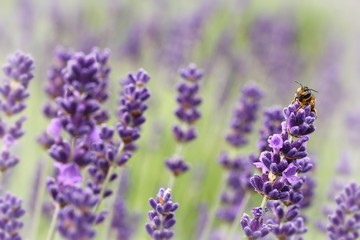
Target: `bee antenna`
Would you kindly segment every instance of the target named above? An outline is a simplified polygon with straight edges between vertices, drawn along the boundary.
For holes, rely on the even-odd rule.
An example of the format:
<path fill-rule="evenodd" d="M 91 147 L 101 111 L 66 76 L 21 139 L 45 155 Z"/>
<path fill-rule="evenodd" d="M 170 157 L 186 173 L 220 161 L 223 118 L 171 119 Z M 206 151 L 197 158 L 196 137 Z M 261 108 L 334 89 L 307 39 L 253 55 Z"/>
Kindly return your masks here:
<path fill-rule="evenodd" d="M 308 89 L 317 93 L 319 93 L 319 92 L 313 89 Z"/>
<path fill-rule="evenodd" d="M 293 81 L 298 84 L 302 87 L 304 86 L 300 83 L 296 81 Z"/>

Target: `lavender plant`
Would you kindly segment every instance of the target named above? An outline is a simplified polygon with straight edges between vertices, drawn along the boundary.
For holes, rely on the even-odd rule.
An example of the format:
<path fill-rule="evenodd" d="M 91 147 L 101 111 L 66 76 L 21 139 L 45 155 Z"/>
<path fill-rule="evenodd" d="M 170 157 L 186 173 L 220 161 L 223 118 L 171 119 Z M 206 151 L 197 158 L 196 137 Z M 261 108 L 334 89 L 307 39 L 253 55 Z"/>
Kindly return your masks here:
<path fill-rule="evenodd" d="M 343 190 L 336 198 L 337 207 L 336 207 L 334 212 L 328 217 L 330 222 L 327 228 L 328 234 L 329 239 L 358 239 L 360 235 L 360 217 L 359 213 L 360 207 L 360 187 L 355 183 L 351 183 L 343 189 Z"/>
<path fill-rule="evenodd" d="M 174 231 L 170 230 L 176 223 L 174 212 L 178 209 L 179 205 L 178 203 L 174 203 L 171 196 L 171 189 L 160 188 L 158 193 L 156 199 L 152 198 L 149 199 L 149 203 L 153 210 L 149 211 L 148 214 L 149 222 L 145 226 L 147 232 L 151 237 L 152 239 L 157 240 L 161 239 L 166 240 L 171 239 L 174 235 Z"/>
<path fill-rule="evenodd" d="M 30 95 L 28 91 L 29 83 L 33 79 L 34 63 L 32 57 L 21 52 L 17 50 L 17 52 L 9 56 L 7 64 L 3 68 L 5 76 L 1 81 L 0 90 L 1 95 L 0 104 L 0 109 L 1 113 L 0 118 L 0 134 L 2 147 L 0 157 L 0 170 L 3 175 L 19 163 L 19 159 L 13 149 L 18 140 L 24 135 L 24 131 L 22 130 L 22 126 L 26 119 L 23 115 L 15 121 L 14 118 L 22 112 L 26 107 L 25 101 Z M 2 193 L 0 200 L 0 239 L 6 239 L 21 240 L 19 232 L 23 228 L 23 223 L 21 219 L 25 213 L 21 199 L 9 193 Z"/>
<path fill-rule="evenodd" d="M 49 230 L 48 239 L 53 239 L 57 219 L 59 219 L 57 228 L 62 236 L 68 239 L 76 239 L 84 235 L 88 240 L 95 237 L 94 226 L 104 220 L 106 213 L 98 211 L 101 201 L 112 194 L 112 190 L 107 187 L 108 183 L 114 181 L 117 177 L 117 173 L 113 173 L 114 167 L 124 165 L 131 156 L 131 152 L 135 150 L 134 141 L 139 138 L 140 127 L 145 121 L 143 114 L 147 108 L 144 103 L 150 96 L 145 84 L 149 80 L 149 76 L 143 70 L 139 70 L 137 74 L 130 74 L 121 93 L 120 106 L 118 112 L 119 120 L 116 127 L 119 139 L 114 139 L 114 130 L 104 124 L 109 118 L 107 111 L 100 106 L 108 99 L 108 85 L 110 69 L 108 65 L 109 52 L 94 48 L 88 56 L 81 52 L 71 54 L 70 59 L 63 57 L 59 68 L 55 69 L 48 80 L 53 81 L 57 78 L 60 85 L 63 83 L 64 92 L 56 98 L 55 111 L 44 111 L 57 113 L 52 119 L 48 129 L 45 143 L 53 142 L 49 150 L 50 156 L 55 160 L 58 171 L 55 179 L 51 178 L 47 179 L 47 188 L 56 206 L 52 224 Z M 62 131 L 68 134 L 69 140 L 62 139 Z M 89 175 L 82 176 L 81 169 L 87 171 Z M 56 70 L 62 70 L 59 74 Z"/>
<path fill-rule="evenodd" d="M 220 208 L 216 210 L 218 218 L 230 224 L 235 222 L 239 212 L 241 212 L 247 203 L 248 198 L 247 193 L 251 186 L 249 180 L 251 173 L 251 163 L 254 156 L 245 157 L 238 155 L 234 157 L 230 155 L 230 153 L 223 151 L 219 158 L 219 162 L 224 169 L 227 170 L 226 185 L 220 197 Z M 225 139 L 229 145 L 237 151 L 242 147 L 246 145 L 248 141 L 248 135 L 252 132 L 258 109 L 260 105 L 260 101 L 263 95 L 260 89 L 255 85 L 246 85 L 241 91 L 242 94 L 239 99 L 235 108 L 234 109 L 229 132 L 226 134 Z M 213 219 L 211 219 L 208 224 L 207 228 L 202 236 L 202 239 L 207 239 Z M 231 239 L 235 228 L 233 226 L 230 230 L 229 237 Z"/>
<path fill-rule="evenodd" d="M 287 239 L 295 235 L 300 235 L 306 232 L 303 222 L 303 217 L 299 215 L 300 203 L 304 196 L 302 191 L 306 178 L 300 175 L 311 170 L 312 164 L 307 155 L 305 143 L 309 140 L 308 135 L 315 131 L 314 123 L 315 119 L 315 113 L 311 111 L 311 106 L 306 106 L 302 109 L 298 101 L 295 101 L 283 110 L 285 119 L 282 123 L 282 133 L 272 135 L 269 139 L 269 146 L 273 151 L 263 151 L 260 156 L 259 162 L 255 162 L 255 166 L 263 171 L 261 175 L 255 174 L 250 180 L 251 184 L 258 193 L 263 196 L 263 200 L 261 204 L 262 214 L 260 218 L 264 218 L 264 212 L 270 199 L 273 209 L 274 218 L 267 221 L 264 225 L 269 227 L 271 232 L 279 239 Z M 245 230 L 246 225 L 242 225 L 246 235 L 250 239 L 257 239 L 262 236 L 254 237 L 256 229 L 253 231 Z M 248 215 L 243 214 L 243 220 L 248 219 Z"/>
<path fill-rule="evenodd" d="M 183 123 L 183 127 L 177 124 L 173 127 L 173 134 L 178 144 L 176 150 L 174 154 L 171 158 L 165 160 L 165 165 L 172 173 L 175 177 L 183 174 L 189 169 L 189 165 L 185 162 L 182 156 L 182 145 L 190 142 L 194 140 L 197 136 L 196 130 L 193 125 L 198 121 L 201 115 L 198 109 L 199 105 L 202 103 L 202 99 L 197 96 L 200 87 L 199 82 L 202 78 L 203 74 L 202 70 L 197 69 L 195 64 L 191 64 L 186 68 L 181 68 L 179 72 L 184 81 L 183 83 L 179 84 L 177 88 L 178 92 L 177 100 L 178 106 L 175 112 L 176 117 Z"/>

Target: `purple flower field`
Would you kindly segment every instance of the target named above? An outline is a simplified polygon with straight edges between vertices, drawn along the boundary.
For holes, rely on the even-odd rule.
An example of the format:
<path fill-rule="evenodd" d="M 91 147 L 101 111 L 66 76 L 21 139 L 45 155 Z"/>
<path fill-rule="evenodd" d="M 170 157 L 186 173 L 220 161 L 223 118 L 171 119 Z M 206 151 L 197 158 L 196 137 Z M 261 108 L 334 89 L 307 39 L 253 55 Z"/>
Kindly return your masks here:
<path fill-rule="evenodd" d="M 347 240 L 360 239 L 360 179 L 357 173 L 360 168 L 360 96 L 360 47 L 359 3 L 354 0 L 343 2 L 288 1 L 204 0 L 188 2 L 160 0 L 138 1 L 73 1 L 5 0 L 0 10 L 0 66 L 0 206 L 0 240 L 169 240 L 208 240 L 275 239 L 279 240 L 322 239 Z"/>

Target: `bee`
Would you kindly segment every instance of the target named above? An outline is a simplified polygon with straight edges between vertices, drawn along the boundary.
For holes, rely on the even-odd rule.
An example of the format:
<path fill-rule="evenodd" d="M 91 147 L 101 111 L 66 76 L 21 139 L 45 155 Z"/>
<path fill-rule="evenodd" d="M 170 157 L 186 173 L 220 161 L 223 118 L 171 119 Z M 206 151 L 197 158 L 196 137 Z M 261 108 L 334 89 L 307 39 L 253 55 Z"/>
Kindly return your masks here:
<path fill-rule="evenodd" d="M 316 99 L 313 93 L 311 92 L 317 92 L 318 94 L 318 91 L 311 89 L 306 86 L 303 86 L 301 83 L 294 81 L 300 85 L 295 94 L 295 97 L 292 103 L 293 103 L 297 100 L 299 102 L 300 106 L 298 110 L 301 108 L 303 108 L 309 105 L 311 106 L 311 111 L 315 113 L 315 117 L 317 115 L 317 111 L 315 107 L 315 101 Z"/>

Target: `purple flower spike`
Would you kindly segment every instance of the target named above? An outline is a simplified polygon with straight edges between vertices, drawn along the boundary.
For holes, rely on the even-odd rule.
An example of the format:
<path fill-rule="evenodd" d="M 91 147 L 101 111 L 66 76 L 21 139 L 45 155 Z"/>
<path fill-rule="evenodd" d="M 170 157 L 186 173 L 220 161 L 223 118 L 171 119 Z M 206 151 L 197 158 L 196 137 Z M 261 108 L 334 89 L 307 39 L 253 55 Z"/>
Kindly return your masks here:
<path fill-rule="evenodd" d="M 179 71 L 180 76 L 184 79 L 190 82 L 196 82 L 200 80 L 203 76 L 203 71 L 198 69 L 197 69 L 196 65 L 192 63 L 186 68 L 181 68 Z"/>
<path fill-rule="evenodd" d="M 249 159 L 250 158 L 239 156 L 232 158 L 225 152 L 220 155 L 219 160 L 220 164 L 228 171 L 227 174 L 226 189 L 222 192 L 221 197 L 221 206 L 217 212 L 217 216 L 221 219 L 226 222 L 231 223 L 236 219 L 237 214 L 239 214 L 239 211 L 244 203 L 244 198 L 247 190 L 252 189 L 249 179 L 251 176 L 251 165 Z"/>
<path fill-rule="evenodd" d="M 301 108 L 301 105 L 296 101 L 295 103 L 284 109 L 284 114 L 287 119 L 286 124 L 283 126 L 290 135 L 297 137 L 308 135 L 315 131 L 315 129 L 314 122 L 316 118 L 315 113 L 311 111 L 311 106 L 306 106 L 305 108 Z"/>
<path fill-rule="evenodd" d="M 293 205 L 285 210 L 282 208 L 280 202 L 274 202 L 271 208 L 274 215 L 274 218 L 268 220 L 267 223 L 271 228 L 271 232 L 276 235 L 278 239 L 287 239 L 293 236 L 304 234 L 308 230 L 305 226 L 303 217 L 298 214 L 300 214 L 300 210 L 298 205 Z"/>
<path fill-rule="evenodd" d="M 146 102 L 150 96 L 150 91 L 146 88 L 146 84 L 150 79 L 150 78 L 146 71 L 140 68 L 135 74 L 130 73 L 127 78 L 123 83 L 123 90 L 121 93 L 120 102 L 120 106 L 118 110 L 118 115 L 119 121 L 117 124 L 117 131 L 124 144 L 129 148 L 134 149 L 133 143 L 140 137 L 140 130 L 141 126 L 145 121 L 144 112 L 148 109 Z"/>
<path fill-rule="evenodd" d="M 16 53 L 8 57 L 8 62 L 3 68 L 3 70 L 6 76 L 10 79 L 14 80 L 19 83 L 25 88 L 27 88 L 29 83 L 33 77 L 33 75 L 34 65 L 33 60 L 30 56 L 26 55 L 19 51 L 16 52 Z"/>
<path fill-rule="evenodd" d="M 173 134 L 175 138 L 178 143 L 186 143 L 191 141 L 197 137 L 197 133 L 195 128 L 194 127 L 190 127 L 184 131 L 180 126 L 176 125 L 173 127 Z"/>
<path fill-rule="evenodd" d="M 242 90 L 242 95 L 239 100 L 237 105 L 234 110 L 233 115 L 231 122 L 231 131 L 226 135 L 226 139 L 228 143 L 235 147 L 240 147 L 246 144 L 248 140 L 247 139 L 246 135 L 252 131 L 253 125 L 256 119 L 257 111 L 259 107 L 259 103 L 262 97 L 262 93 L 258 87 L 254 85 L 247 85 Z"/>
<path fill-rule="evenodd" d="M 61 163 L 55 162 L 55 166 L 58 170 L 59 172 L 57 176 L 57 182 L 61 185 L 75 185 L 82 182 L 82 178 L 79 167 L 76 164 L 72 163 L 63 164 Z"/>
<path fill-rule="evenodd" d="M 173 176 L 178 176 L 183 174 L 188 171 L 189 167 L 188 165 L 182 158 L 178 157 L 172 157 L 174 158 L 167 159 L 165 162 L 165 164 L 170 171 L 175 175 Z"/>
<path fill-rule="evenodd" d="M 252 211 L 254 217 L 252 220 L 245 212 L 243 215 L 240 223 L 244 232 L 248 239 L 261 239 L 270 233 L 271 229 L 272 228 L 268 225 L 263 223 L 263 216 L 262 209 L 260 208 L 254 208 Z"/>
<path fill-rule="evenodd" d="M 175 112 L 175 114 L 180 121 L 184 122 L 188 125 L 194 124 L 201 116 L 199 110 L 197 109 L 202 102 L 201 98 L 197 96 L 200 87 L 198 83 L 202 77 L 202 71 L 197 69 L 195 65 L 190 64 L 188 68 L 183 68 L 180 72 L 181 75 L 187 82 L 179 84 L 177 88 L 178 92 L 178 95 L 176 99 L 178 104 L 178 108 Z"/>
<path fill-rule="evenodd" d="M 57 228 L 60 234 L 65 238 L 70 240 L 81 239 L 93 239 L 96 234 L 94 226 L 102 222 L 105 218 L 106 212 L 94 213 L 92 212 L 92 208 L 97 204 L 98 200 L 89 189 L 82 189 L 78 187 L 74 187 L 70 188 L 65 188 L 65 191 L 63 193 L 67 203 L 69 204 L 62 208 L 59 214 L 59 221 L 57 225 Z"/>
<path fill-rule="evenodd" d="M 254 187 L 255 191 L 256 191 L 263 196 L 265 196 L 270 200 L 280 200 L 284 201 L 288 199 L 289 199 L 290 194 L 289 190 L 290 190 L 288 186 L 278 179 L 277 178 L 275 182 L 269 180 L 268 176 L 266 174 L 262 174 L 262 176 L 256 175 L 252 176 L 250 180 L 251 185 Z"/>
<path fill-rule="evenodd" d="M 283 140 L 280 134 L 275 134 L 270 137 L 269 137 L 268 141 L 269 145 L 270 148 L 274 149 L 275 152 L 278 152 L 283 146 Z"/>
<path fill-rule="evenodd" d="M 301 238 L 299 235 L 304 234 L 307 230 L 304 224 L 305 220 L 300 214 L 300 207 L 306 207 L 310 205 L 312 194 L 312 186 L 311 179 L 307 186 L 306 181 L 308 177 L 300 174 L 305 173 L 312 169 L 313 164 L 307 156 L 306 147 L 306 143 L 309 139 L 308 134 L 312 133 L 315 129 L 314 125 L 315 115 L 311 110 L 310 106 L 305 106 L 303 109 L 298 102 L 294 102 L 284 109 L 284 120 L 276 125 L 281 128 L 281 132 L 274 133 L 268 137 L 268 145 L 262 144 L 263 150 L 258 159 L 252 163 L 261 170 L 262 174 L 260 175 L 255 174 L 250 178 L 250 182 L 253 187 L 263 198 L 263 202 L 272 207 L 274 218 L 270 218 L 267 223 L 270 228 L 272 233 L 279 239 L 289 239 L 295 236 Z M 287 206 L 285 211 L 282 206 Z M 267 207 L 262 204 L 262 208 Z M 252 231 L 248 231 L 250 235 Z"/>
<path fill-rule="evenodd" d="M 4 119 L 0 119 L 0 136 L 3 148 L 1 149 L 0 156 L 0 171 L 4 172 L 13 167 L 20 161 L 11 151 L 12 146 L 24 135 L 24 131 L 22 129 L 23 124 L 27 119 L 23 116 L 17 119 L 10 120 L 10 117 L 13 117 L 23 111 L 26 107 L 25 100 L 29 97 L 28 86 L 33 77 L 34 66 L 33 59 L 19 51 L 14 54 L 9 56 L 7 64 L 3 68 L 5 75 L 1 84 L 0 85 L 0 93 L 1 97 L 0 102 L 0 110 L 2 115 L 6 115 L 9 117 L 9 121 L 5 123 Z"/>
<path fill-rule="evenodd" d="M 203 71 L 198 69 L 195 64 L 190 64 L 188 67 L 179 69 L 180 76 L 186 81 L 180 83 L 177 87 L 178 94 L 176 98 L 178 105 L 177 109 L 175 110 L 175 114 L 179 121 L 183 123 L 181 127 L 180 123 L 173 126 L 172 131 L 174 137 L 178 144 L 183 144 L 188 143 L 196 139 L 197 135 L 196 129 L 193 125 L 200 119 L 201 115 L 200 111 L 198 109 L 202 102 L 202 98 L 198 96 L 198 92 L 200 88 L 200 84 L 199 83 L 203 75 Z M 179 176 L 186 172 L 189 168 L 189 166 L 181 156 L 177 156 L 170 159 L 165 160 L 165 164 L 167 168 L 171 171 L 174 176 Z"/>
<path fill-rule="evenodd" d="M 171 190 L 169 189 L 160 188 L 158 193 L 156 199 L 150 197 L 149 204 L 154 209 L 148 212 L 149 223 L 145 224 L 145 229 L 152 239 L 156 240 L 161 239 L 165 240 L 173 238 L 174 233 L 171 229 L 175 224 L 176 222 L 174 213 L 179 207 L 178 203 L 173 203 L 171 196 Z"/>
<path fill-rule="evenodd" d="M 0 219 L 0 239 L 22 240 L 21 239 L 19 232 L 23 226 L 23 222 L 19 219 L 25 214 L 25 210 L 23 209 L 21 200 L 15 196 L 8 193 L 4 196 L 0 198 L 0 210 L 1 214 Z"/>
<path fill-rule="evenodd" d="M 360 207 L 360 186 L 354 183 L 352 183 L 345 187 L 345 188 L 336 198 L 337 207 L 336 207 L 334 212 L 328 217 L 330 222 L 327 228 L 328 232 L 329 239 L 333 240 L 338 239 L 358 239 L 360 231 L 360 217 L 359 213 Z"/>

